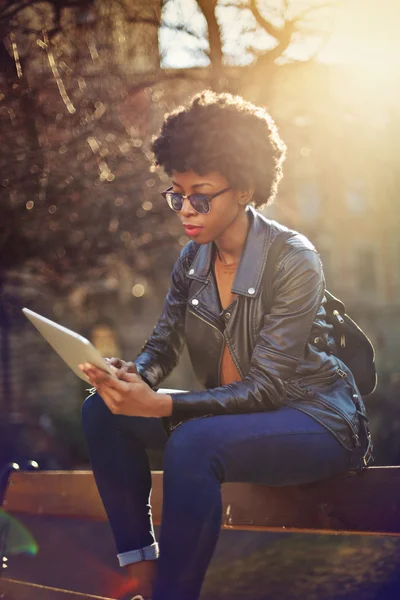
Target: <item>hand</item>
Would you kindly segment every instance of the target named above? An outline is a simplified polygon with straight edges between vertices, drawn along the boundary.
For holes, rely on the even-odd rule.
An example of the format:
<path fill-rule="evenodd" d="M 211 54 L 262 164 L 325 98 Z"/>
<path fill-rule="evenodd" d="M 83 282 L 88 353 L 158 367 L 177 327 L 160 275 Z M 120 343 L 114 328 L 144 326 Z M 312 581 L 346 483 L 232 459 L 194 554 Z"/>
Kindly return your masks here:
<path fill-rule="evenodd" d="M 141 378 L 137 373 L 121 372 L 117 378 L 103 371 L 90 363 L 79 364 L 80 370 L 86 375 L 90 382 L 97 390 L 112 413 L 128 416 L 157 417 L 170 416 L 172 413 L 172 396 L 165 394 L 159 394 L 151 389 Z"/>
<path fill-rule="evenodd" d="M 119 374 L 126 373 L 131 373 L 138 374 L 137 368 L 134 362 L 127 362 L 123 360 L 116 357 L 110 358 L 104 358 L 105 362 L 111 366 L 113 371 L 118 378 Z"/>

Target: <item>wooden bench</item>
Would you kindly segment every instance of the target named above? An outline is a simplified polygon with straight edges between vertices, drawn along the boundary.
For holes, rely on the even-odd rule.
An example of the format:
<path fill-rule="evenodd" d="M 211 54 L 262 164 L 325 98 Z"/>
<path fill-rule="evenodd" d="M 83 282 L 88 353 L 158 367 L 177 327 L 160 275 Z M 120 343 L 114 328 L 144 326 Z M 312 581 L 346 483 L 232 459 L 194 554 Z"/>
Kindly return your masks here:
<path fill-rule="evenodd" d="M 400 536 L 400 467 L 371 467 L 361 475 L 353 472 L 323 482 L 290 487 L 273 488 L 260 485 L 233 483 L 223 484 L 223 528 L 261 531 L 342 534 Z M 91 471 L 39 471 L 27 472 L 15 471 L 10 476 L 4 493 L 3 510 L 17 518 L 26 515 L 61 517 L 79 517 L 92 520 L 107 520 Z M 3 590 L 17 600 L 29 600 L 53 598 L 58 594 L 67 600 L 80 597 L 94 598 L 98 597 L 11 580 L 3 576 L 0 580 Z M 160 523 L 162 502 L 162 472 L 153 472 L 152 508 L 155 525 Z"/>

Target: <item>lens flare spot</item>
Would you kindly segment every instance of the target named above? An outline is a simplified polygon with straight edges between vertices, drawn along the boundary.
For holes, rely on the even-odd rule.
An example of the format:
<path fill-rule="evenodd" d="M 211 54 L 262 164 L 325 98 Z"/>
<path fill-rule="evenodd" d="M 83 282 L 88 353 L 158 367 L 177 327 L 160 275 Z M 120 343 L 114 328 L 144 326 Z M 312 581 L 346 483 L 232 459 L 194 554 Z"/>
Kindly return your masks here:
<path fill-rule="evenodd" d="M 38 546 L 32 535 L 20 521 L 0 509 L 0 545 L 4 553 L 10 555 L 25 554 L 36 555 L 38 551 Z"/>

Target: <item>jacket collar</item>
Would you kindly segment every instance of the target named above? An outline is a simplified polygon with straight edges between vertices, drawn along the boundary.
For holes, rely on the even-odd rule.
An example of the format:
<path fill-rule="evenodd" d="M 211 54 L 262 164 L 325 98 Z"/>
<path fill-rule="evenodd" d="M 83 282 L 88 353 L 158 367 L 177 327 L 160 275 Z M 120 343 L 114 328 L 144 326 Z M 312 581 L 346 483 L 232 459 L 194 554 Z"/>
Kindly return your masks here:
<path fill-rule="evenodd" d="M 255 297 L 259 293 L 261 284 L 262 276 L 264 270 L 266 257 L 270 243 L 271 233 L 271 229 L 269 221 L 252 207 L 248 206 L 246 211 L 250 219 L 250 226 L 231 292 L 251 297 Z M 189 269 L 187 276 L 190 278 L 206 282 L 210 277 L 213 254 L 213 242 L 200 246 L 194 260 Z"/>

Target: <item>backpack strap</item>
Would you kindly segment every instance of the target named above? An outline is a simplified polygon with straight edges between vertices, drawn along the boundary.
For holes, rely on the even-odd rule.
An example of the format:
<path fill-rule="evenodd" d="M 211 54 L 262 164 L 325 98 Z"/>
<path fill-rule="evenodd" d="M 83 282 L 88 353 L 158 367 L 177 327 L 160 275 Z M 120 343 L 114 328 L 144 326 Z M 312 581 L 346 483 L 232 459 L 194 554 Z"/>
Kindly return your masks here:
<path fill-rule="evenodd" d="M 284 231 L 276 235 L 268 251 L 264 275 L 264 300 L 267 314 L 269 313 L 273 303 L 273 294 L 272 283 L 276 265 L 279 256 L 287 240 L 295 234 L 291 231 Z"/>

